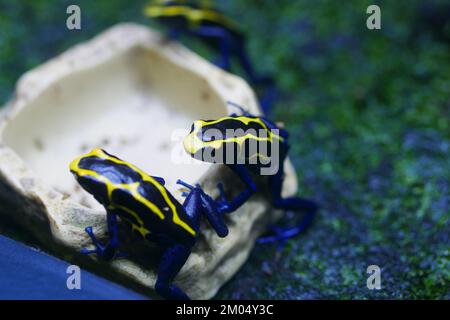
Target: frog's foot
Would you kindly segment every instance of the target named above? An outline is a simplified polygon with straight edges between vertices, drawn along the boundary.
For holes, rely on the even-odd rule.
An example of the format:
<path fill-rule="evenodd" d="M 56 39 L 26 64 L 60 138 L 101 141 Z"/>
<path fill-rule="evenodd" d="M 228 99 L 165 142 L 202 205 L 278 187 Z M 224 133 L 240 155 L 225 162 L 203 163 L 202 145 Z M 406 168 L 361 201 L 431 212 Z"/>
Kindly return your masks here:
<path fill-rule="evenodd" d="M 197 184 L 195 187 L 184 181 L 180 179 L 179 178 L 176 182 L 176 183 L 185 187 L 191 191 L 196 188 L 200 188 L 201 187 Z M 190 193 L 185 191 L 181 193 L 182 198 L 183 197 L 188 197 Z"/>
<path fill-rule="evenodd" d="M 98 240 L 93 232 L 92 227 L 92 226 L 84 228 L 87 234 L 88 234 L 92 241 L 95 247 L 95 249 L 88 249 L 84 248 L 79 251 L 83 254 L 96 254 L 102 259 L 107 261 L 110 260 L 115 257 L 123 257 L 128 256 L 124 253 L 117 252 L 116 247 L 110 245 L 110 244 L 106 245 L 102 245 Z"/>
<path fill-rule="evenodd" d="M 285 227 L 285 228 L 275 225 L 269 226 L 269 235 L 261 237 L 256 241 L 261 244 L 269 243 L 278 242 L 278 247 L 279 249 L 283 247 L 288 239 L 295 237 L 302 233 L 311 223 L 314 217 L 314 213 L 308 213 L 296 226 L 292 227 Z"/>
<path fill-rule="evenodd" d="M 197 190 L 204 194 L 206 194 L 205 193 L 201 187 L 198 183 L 194 186 L 180 179 L 179 178 L 176 182 L 176 183 L 185 187 L 191 191 Z M 191 193 L 189 192 L 182 192 L 182 196 L 185 197 L 186 197 Z"/>
<path fill-rule="evenodd" d="M 189 189 L 189 193 L 185 191 L 181 193 L 181 196 L 186 198 L 192 194 L 192 192 L 200 192 L 200 194 L 206 195 L 202 188 L 201 187 L 199 183 L 195 184 L 195 186 L 191 185 L 186 182 L 185 182 L 182 180 L 178 179 L 176 183 L 183 186 L 188 189 Z M 188 199 L 184 200 L 187 201 L 188 201 Z"/>
<path fill-rule="evenodd" d="M 193 186 L 185 182 L 180 179 L 179 178 L 176 182 L 176 183 L 185 187 L 192 191 L 194 188 Z M 190 192 L 189 192 L 183 191 L 185 192 L 182 192 L 181 196 L 184 197 L 185 197 L 189 196 Z"/>

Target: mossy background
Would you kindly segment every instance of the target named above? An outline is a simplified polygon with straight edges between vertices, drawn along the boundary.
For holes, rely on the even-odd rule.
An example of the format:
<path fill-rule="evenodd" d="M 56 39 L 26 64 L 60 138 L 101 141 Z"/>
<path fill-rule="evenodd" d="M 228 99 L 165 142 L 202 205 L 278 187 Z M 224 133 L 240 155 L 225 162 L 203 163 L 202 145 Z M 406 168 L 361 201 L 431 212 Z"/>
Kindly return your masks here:
<path fill-rule="evenodd" d="M 217 298 L 333 299 L 408 298 L 450 299 L 450 214 L 449 203 L 450 159 L 449 100 L 450 84 L 450 9 L 446 1 L 354 1 L 231 0 L 217 1 L 225 13 L 240 23 L 248 36 L 247 50 L 259 72 L 272 72 L 283 95 L 274 107 L 273 119 L 284 122 L 292 137 L 291 157 L 295 165 L 299 179 L 299 194 L 316 200 L 323 206 L 315 222 L 305 234 L 291 241 L 278 253 L 275 245 L 257 245 L 243 269 L 219 292 Z M 106 28 L 121 21 L 132 21 L 157 26 L 141 15 L 146 1 L 12 1 L 0 0 L 0 103 L 6 102 L 13 90 L 15 82 L 21 74 L 79 42 L 90 38 Z M 69 4 L 78 4 L 82 11 L 82 31 L 70 31 L 65 28 L 66 9 Z M 371 31 L 366 28 L 366 7 L 375 3 L 381 7 L 382 29 Z M 382 289 L 370 291 L 366 286 L 366 267 L 372 264 L 380 265 Z M 197 41 L 185 38 L 183 43 L 209 58 L 213 55 Z M 16 239 L 26 240 L 26 234 L 13 234 Z"/>

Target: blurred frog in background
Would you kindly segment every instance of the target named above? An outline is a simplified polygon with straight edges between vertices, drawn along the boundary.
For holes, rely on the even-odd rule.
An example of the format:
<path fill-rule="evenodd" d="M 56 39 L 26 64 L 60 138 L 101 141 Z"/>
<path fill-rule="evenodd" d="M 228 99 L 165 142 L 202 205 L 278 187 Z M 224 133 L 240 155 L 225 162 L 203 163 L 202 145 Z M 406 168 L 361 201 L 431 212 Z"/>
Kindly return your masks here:
<path fill-rule="evenodd" d="M 220 52 L 220 58 L 216 65 L 225 70 L 230 71 L 232 58 L 237 58 L 247 78 L 260 97 L 260 104 L 265 113 L 269 113 L 271 105 L 275 99 L 277 91 L 272 77 L 268 76 L 260 76 L 255 73 L 254 69 L 245 49 L 246 38 L 237 24 L 215 8 L 211 0 L 154 0 L 144 8 L 144 14 L 149 17 L 156 19 L 161 23 L 169 27 L 169 38 L 174 39 L 178 39 L 182 34 L 197 37 L 214 50 Z"/>

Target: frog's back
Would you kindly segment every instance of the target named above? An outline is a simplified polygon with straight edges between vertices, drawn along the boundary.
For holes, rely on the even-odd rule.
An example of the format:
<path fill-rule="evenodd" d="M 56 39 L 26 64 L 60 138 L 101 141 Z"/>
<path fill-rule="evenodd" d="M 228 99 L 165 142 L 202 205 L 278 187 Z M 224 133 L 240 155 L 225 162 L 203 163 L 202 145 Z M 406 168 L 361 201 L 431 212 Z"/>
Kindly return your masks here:
<path fill-rule="evenodd" d="M 189 242 L 195 240 L 196 233 L 183 207 L 169 192 L 162 184 L 133 165 L 114 156 L 101 149 L 95 149 L 91 152 L 73 161 L 71 165 L 71 170 L 76 176 L 81 185 L 109 210 L 113 211 L 131 224 L 133 228 L 147 238 L 159 237 L 180 242 Z"/>
<path fill-rule="evenodd" d="M 215 162 L 229 163 L 230 159 L 235 163 L 245 163 L 251 170 L 257 170 L 268 165 L 276 155 L 271 153 L 276 152 L 282 157 L 284 157 L 286 144 L 285 137 L 282 132 L 276 125 L 264 118 L 248 115 L 236 116 L 238 115 L 232 115 L 213 120 L 199 120 L 194 123 L 189 134 L 185 140 L 185 149 L 196 158 L 208 160 L 207 155 L 212 154 Z"/>

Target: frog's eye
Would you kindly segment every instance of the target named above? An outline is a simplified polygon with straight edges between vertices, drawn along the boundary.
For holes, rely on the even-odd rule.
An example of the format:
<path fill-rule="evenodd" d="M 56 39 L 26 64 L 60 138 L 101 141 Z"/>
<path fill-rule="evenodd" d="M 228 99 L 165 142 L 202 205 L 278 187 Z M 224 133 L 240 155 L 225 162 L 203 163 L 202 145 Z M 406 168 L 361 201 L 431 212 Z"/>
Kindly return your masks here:
<path fill-rule="evenodd" d="M 221 131 L 217 128 L 212 128 L 209 126 L 207 127 L 203 127 L 201 131 L 201 135 L 200 137 L 203 142 L 212 142 L 218 140 L 220 140 L 224 138 L 224 136 Z"/>
<path fill-rule="evenodd" d="M 216 140 L 216 138 L 213 134 L 212 136 L 210 135 L 204 135 L 203 137 L 203 141 L 207 142 L 211 142 Z"/>

